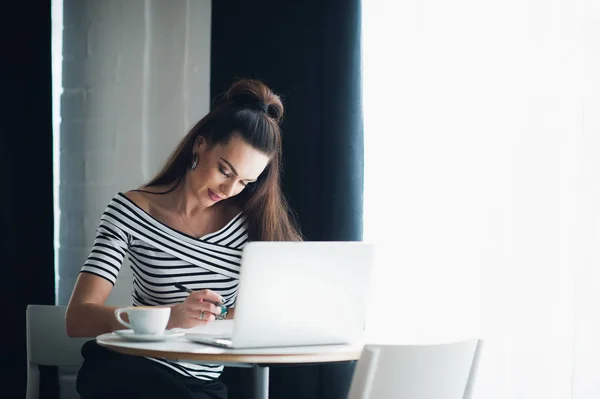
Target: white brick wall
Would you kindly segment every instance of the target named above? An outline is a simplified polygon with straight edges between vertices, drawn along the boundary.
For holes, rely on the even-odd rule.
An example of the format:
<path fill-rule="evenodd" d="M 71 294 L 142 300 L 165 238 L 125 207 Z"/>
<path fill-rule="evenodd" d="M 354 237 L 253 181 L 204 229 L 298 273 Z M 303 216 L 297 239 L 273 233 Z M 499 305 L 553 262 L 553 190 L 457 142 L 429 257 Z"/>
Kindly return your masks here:
<path fill-rule="evenodd" d="M 125 191 L 139 186 L 156 172 L 178 141 L 195 122 L 208 112 L 209 106 L 211 0 L 64 0 L 63 55 L 60 140 L 59 231 L 57 304 L 64 304 L 68 302 L 77 275 L 90 250 L 101 213 L 112 196 L 118 191 Z M 109 304 L 126 305 L 131 303 L 131 272 L 127 265 L 122 271 L 118 282 L 109 299 Z"/>
<path fill-rule="evenodd" d="M 59 157 L 60 180 L 58 187 L 59 229 L 57 304 L 66 304 L 80 269 L 89 253 L 101 214 L 110 199 L 116 192 L 138 187 L 158 169 L 177 142 L 195 121 L 208 112 L 209 106 L 211 0 L 63 0 L 63 45 L 61 114 Z M 115 305 L 131 304 L 132 273 L 126 264 L 107 303 Z M 75 388 L 75 370 L 62 369 L 60 373 L 61 399 L 78 398 Z"/>

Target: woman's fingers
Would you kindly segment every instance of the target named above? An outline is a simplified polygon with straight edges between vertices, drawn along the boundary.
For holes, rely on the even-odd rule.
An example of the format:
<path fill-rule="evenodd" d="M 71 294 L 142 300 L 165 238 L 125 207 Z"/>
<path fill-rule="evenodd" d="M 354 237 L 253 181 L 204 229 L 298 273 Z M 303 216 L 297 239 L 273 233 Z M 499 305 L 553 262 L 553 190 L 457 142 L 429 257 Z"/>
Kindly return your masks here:
<path fill-rule="evenodd" d="M 201 290 L 193 292 L 189 295 L 188 299 L 192 300 L 201 301 L 199 302 L 207 301 L 212 302 L 217 304 L 220 303 L 224 303 L 223 299 L 220 295 L 215 292 L 211 290 Z"/>
<path fill-rule="evenodd" d="M 175 324 L 189 328 L 197 325 L 201 325 L 216 320 L 218 316 L 228 311 L 223 304 L 221 306 L 223 298 L 221 296 L 210 290 L 193 291 L 183 302 L 175 306 L 180 310 L 180 317 Z"/>
<path fill-rule="evenodd" d="M 205 311 L 190 311 L 190 317 L 195 320 L 204 322 L 208 322 L 216 320 L 216 316 L 212 313 Z"/>
<path fill-rule="evenodd" d="M 199 323 L 196 324 L 202 324 L 201 322 L 207 323 L 216 320 L 216 316 L 212 313 L 204 311 L 190 311 L 190 318 Z"/>
<path fill-rule="evenodd" d="M 197 312 L 203 311 L 207 313 L 211 313 L 215 315 L 217 315 L 221 314 L 222 308 L 219 306 L 214 305 L 213 303 L 207 302 L 192 302 L 188 304 L 186 304 L 186 308 L 191 310 Z"/>

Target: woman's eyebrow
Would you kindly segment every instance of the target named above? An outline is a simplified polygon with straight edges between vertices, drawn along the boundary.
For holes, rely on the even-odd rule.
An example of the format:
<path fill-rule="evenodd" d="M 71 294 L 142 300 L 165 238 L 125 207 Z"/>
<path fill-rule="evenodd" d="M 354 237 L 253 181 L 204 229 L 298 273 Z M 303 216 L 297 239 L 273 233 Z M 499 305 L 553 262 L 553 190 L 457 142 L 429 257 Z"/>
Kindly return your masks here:
<path fill-rule="evenodd" d="M 221 160 L 227 164 L 232 171 L 236 176 L 240 176 L 239 175 L 236 170 L 231 163 L 224 158 L 222 157 L 220 157 Z M 258 179 L 243 179 L 246 181 L 250 183 L 254 182 Z"/>
<path fill-rule="evenodd" d="M 238 174 L 236 170 L 231 163 L 224 158 L 222 157 L 219 158 L 226 163 L 236 176 L 238 176 Z"/>

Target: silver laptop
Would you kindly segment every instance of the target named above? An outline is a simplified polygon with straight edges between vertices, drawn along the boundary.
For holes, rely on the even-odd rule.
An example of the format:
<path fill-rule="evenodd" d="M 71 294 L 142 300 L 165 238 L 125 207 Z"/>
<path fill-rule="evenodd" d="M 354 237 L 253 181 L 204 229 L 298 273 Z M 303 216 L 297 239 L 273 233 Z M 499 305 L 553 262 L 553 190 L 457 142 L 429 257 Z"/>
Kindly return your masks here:
<path fill-rule="evenodd" d="M 193 341 L 226 348 L 248 348 L 345 344 L 355 342 L 363 337 L 367 303 L 367 294 L 373 260 L 373 249 L 371 245 L 360 242 L 252 242 L 245 246 L 242 255 L 241 271 L 235 310 L 235 317 L 231 336 L 216 337 L 195 335 Z"/>

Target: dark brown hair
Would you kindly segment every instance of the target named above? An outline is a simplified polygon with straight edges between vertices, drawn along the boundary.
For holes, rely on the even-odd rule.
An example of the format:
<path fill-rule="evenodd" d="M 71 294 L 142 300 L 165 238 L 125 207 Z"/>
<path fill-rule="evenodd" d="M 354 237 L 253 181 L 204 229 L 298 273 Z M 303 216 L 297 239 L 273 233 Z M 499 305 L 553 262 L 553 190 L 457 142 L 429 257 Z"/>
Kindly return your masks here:
<path fill-rule="evenodd" d="M 256 182 L 248 185 L 241 193 L 232 198 L 242 209 L 247 220 L 249 239 L 253 241 L 297 241 L 302 239 L 294 218 L 281 191 L 280 178 L 282 143 L 280 125 L 284 109 L 280 97 L 273 93 L 271 89 L 258 80 L 239 80 L 232 85 L 229 90 L 216 98 L 211 112 L 198 122 L 180 142 L 158 174 L 144 186 L 148 187 L 173 184 L 178 185 L 186 174 L 192 162 L 192 150 L 197 136 L 204 136 L 209 146 L 217 144 L 226 144 L 234 134 L 238 134 L 253 147 L 269 156 L 271 160 Z"/>

